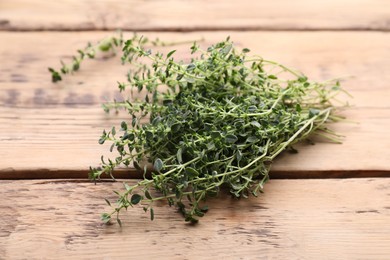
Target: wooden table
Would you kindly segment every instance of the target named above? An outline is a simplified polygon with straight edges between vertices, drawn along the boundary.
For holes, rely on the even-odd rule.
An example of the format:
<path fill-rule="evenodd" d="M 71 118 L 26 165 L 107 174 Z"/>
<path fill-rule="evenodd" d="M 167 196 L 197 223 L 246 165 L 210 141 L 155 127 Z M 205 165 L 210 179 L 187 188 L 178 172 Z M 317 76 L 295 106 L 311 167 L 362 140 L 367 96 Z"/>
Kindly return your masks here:
<path fill-rule="evenodd" d="M 208 1 L 197 0 L 189 1 L 172 0 L 160 1 L 123 0 L 109 1 L 67 0 L 63 1 L 21 0 L 0 0 L 0 179 L 0 259 L 213 259 L 218 258 L 235 259 L 390 259 L 390 99 L 390 2 L 385 0 L 271 1 L 242 0 Z M 120 189 L 121 183 L 103 182 L 95 185 L 87 180 L 88 167 L 99 163 L 101 154 L 107 154 L 108 147 L 96 144 L 99 134 L 127 117 L 123 114 L 106 116 L 99 106 L 105 100 L 117 97 L 116 80 L 123 79 L 126 68 L 118 66 L 118 61 L 100 58 L 86 64 L 79 73 L 58 84 L 50 83 L 47 66 L 59 67 L 59 59 L 67 59 L 89 41 L 98 41 L 118 28 L 124 30 L 127 37 L 135 30 L 152 38 L 158 37 L 166 41 L 205 39 L 205 45 L 225 39 L 228 34 L 238 45 L 250 48 L 252 52 L 301 70 L 312 79 L 321 80 L 340 76 L 346 79 L 341 83 L 354 97 L 344 115 L 356 123 L 345 122 L 334 125 L 333 129 L 346 136 L 342 145 L 321 142 L 314 145 L 300 144 L 298 155 L 284 154 L 273 166 L 270 180 L 262 197 L 236 201 L 225 195 L 209 202 L 210 211 L 196 227 L 185 224 L 174 209 L 163 206 L 156 208 L 156 219 L 152 223 L 140 208 L 130 210 L 123 218 L 123 227 L 101 225 L 99 213 L 107 209 L 103 198 L 110 197 L 113 189 Z"/>

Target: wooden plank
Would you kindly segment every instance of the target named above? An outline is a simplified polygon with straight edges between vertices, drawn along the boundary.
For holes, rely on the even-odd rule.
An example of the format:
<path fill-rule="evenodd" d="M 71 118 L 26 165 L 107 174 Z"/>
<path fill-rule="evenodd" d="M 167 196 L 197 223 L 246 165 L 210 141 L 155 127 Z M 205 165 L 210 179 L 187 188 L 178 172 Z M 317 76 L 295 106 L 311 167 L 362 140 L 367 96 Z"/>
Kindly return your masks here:
<path fill-rule="evenodd" d="M 102 130 L 111 128 L 127 117 L 123 114 L 106 116 L 101 110 L 100 103 L 106 98 L 110 100 L 118 96 L 116 89 L 116 80 L 125 80 L 126 67 L 118 66 L 119 61 L 101 59 L 86 63 L 79 73 L 59 84 L 50 84 L 46 66 L 55 66 L 60 58 L 69 58 L 77 48 L 83 47 L 88 40 L 98 40 L 110 34 L 100 32 L 80 33 L 12 33 L 2 32 L 0 36 L 3 40 L 0 44 L 0 57 L 3 62 L 0 69 L 0 128 L 2 134 L 0 138 L 0 178 L 38 178 L 51 177 L 55 178 L 76 177 L 85 178 L 88 167 L 99 163 L 101 154 L 108 154 L 108 146 L 101 146 L 96 143 Z M 390 35 L 371 32 L 361 33 L 347 32 L 285 32 L 281 33 L 261 32 L 202 32 L 188 34 L 166 33 L 151 33 L 147 35 L 171 41 L 205 38 L 205 45 L 224 39 L 229 33 L 238 45 L 250 48 L 252 52 L 297 68 L 310 77 L 319 80 L 340 76 L 355 76 L 344 80 L 343 85 L 355 98 L 349 101 L 354 105 L 344 113 L 349 119 L 359 123 L 342 123 L 334 125 L 334 129 L 346 136 L 342 146 L 322 142 L 314 146 L 305 144 L 298 146 L 300 153 L 296 155 L 286 154 L 273 165 L 274 177 L 291 177 L 389 176 L 390 140 L 387 133 L 390 122 L 390 108 L 388 104 L 390 74 L 384 72 L 390 71 L 390 64 L 387 59 L 390 55 Z M 176 46 L 179 57 L 186 58 L 185 46 Z"/>
<path fill-rule="evenodd" d="M 166 1 L 119 0 L 111 1 L 105 0 L 92 2 L 87 0 L 68 0 L 59 2 L 38 0 L 2 0 L 0 4 L 0 30 L 110 30 L 121 29 L 125 30 L 182 31 L 207 30 L 379 30 L 388 31 L 390 27 L 389 19 L 390 2 L 385 0 L 344 0 L 312 1 L 308 0 L 286 1 L 279 0 L 273 1 L 243 0 L 238 2 L 234 0 L 216 1 L 207 1 L 203 0 L 191 1 L 170 0 Z"/>
<path fill-rule="evenodd" d="M 192 226 L 185 223 L 175 209 L 160 204 L 155 206 L 156 219 L 152 222 L 140 207 L 132 208 L 122 216 L 123 228 L 116 224 L 108 226 L 101 225 L 98 214 L 107 209 L 103 200 L 112 190 L 121 188 L 121 183 L 90 183 L 70 181 L 1 181 L 0 186 L 1 202 L 0 227 L 0 259 L 74 259 L 127 259 L 131 258 L 144 259 L 213 259 L 217 256 L 234 259 L 390 259 L 390 178 L 384 179 L 282 180 L 271 180 L 265 187 L 265 193 L 257 198 L 235 200 L 224 194 L 208 203 L 210 210 L 198 225 Z"/>

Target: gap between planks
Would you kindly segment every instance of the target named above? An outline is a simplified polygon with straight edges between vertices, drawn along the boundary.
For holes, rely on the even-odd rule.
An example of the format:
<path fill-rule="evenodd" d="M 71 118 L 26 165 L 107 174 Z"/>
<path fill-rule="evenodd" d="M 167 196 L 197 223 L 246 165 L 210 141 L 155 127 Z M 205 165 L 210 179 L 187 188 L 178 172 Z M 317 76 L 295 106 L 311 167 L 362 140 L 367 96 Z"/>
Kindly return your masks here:
<path fill-rule="evenodd" d="M 62 29 L 50 28 L 49 29 L 37 28 L 30 29 L 26 28 L 16 28 L 0 29 L 0 31 L 7 32 L 23 33 L 26 32 L 95 32 L 113 32 L 118 31 L 130 33 L 138 33 L 142 32 L 155 33 L 183 33 L 206 32 L 219 32 L 223 31 L 238 32 L 288 32 L 343 32 L 390 32 L 390 28 L 386 28 L 380 29 L 367 27 L 345 28 L 304 28 L 306 27 L 299 28 L 295 28 L 283 27 L 279 28 L 259 27 L 250 27 L 217 27 L 216 28 L 210 27 L 181 28 L 160 28 L 156 27 L 152 28 L 138 28 L 126 29 L 104 28 L 66 28 Z"/>
<path fill-rule="evenodd" d="M 278 170 L 271 170 L 269 174 L 270 179 L 322 179 L 345 178 L 385 178 L 390 176 L 390 171 L 386 170 L 316 170 L 318 171 L 310 170 L 292 170 L 288 171 Z M 43 169 L 37 168 L 39 169 L 23 170 L 5 169 L 0 172 L 0 180 L 25 180 L 48 179 L 59 179 L 70 178 L 79 181 L 91 182 L 88 178 L 89 171 L 87 168 L 83 170 L 67 170 Z M 114 179 L 139 179 L 144 177 L 143 172 L 131 167 L 127 169 L 119 169 L 113 172 Z M 106 181 L 111 181 L 111 177 L 107 175 L 102 175 L 101 178 Z M 150 172 L 148 172 L 145 177 L 150 179 Z"/>

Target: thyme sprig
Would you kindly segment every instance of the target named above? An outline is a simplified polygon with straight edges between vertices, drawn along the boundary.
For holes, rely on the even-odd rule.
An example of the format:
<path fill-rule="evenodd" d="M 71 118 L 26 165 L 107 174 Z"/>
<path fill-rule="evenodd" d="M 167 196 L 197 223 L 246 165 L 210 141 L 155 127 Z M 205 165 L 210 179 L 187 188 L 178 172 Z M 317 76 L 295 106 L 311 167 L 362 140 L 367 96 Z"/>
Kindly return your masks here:
<path fill-rule="evenodd" d="M 124 184 L 124 191 L 116 193 L 118 198 L 111 212 L 102 214 L 102 221 L 109 222 L 114 215 L 120 224 L 119 213 L 123 210 L 138 204 L 154 218 L 153 206 L 157 201 L 166 200 L 169 206 L 176 206 L 183 215 L 186 221 L 195 222 L 208 211 L 203 202 L 208 198 L 218 195 L 222 187 L 227 187 L 233 197 L 240 198 L 252 195 L 258 196 L 269 177 L 270 166 L 278 155 L 296 143 L 316 133 L 338 143 L 340 137 L 326 127 L 328 122 L 340 120 L 334 113 L 333 97 L 342 91 L 338 81 L 312 82 L 304 75 L 276 62 L 249 55 L 249 49 L 236 49 L 229 38 L 204 50 L 195 42 L 190 49 L 193 58 L 188 62 L 174 60 L 174 50 L 165 55 L 145 48 L 146 41 L 139 38 L 133 38 L 121 43 L 123 48 L 122 62 L 132 64 L 133 70 L 128 75 L 128 82 L 118 84 L 120 91 L 130 90 L 144 94 L 143 100 L 135 98 L 119 102 L 106 103 L 103 108 L 108 112 L 112 109 L 125 109 L 129 115 L 129 120 L 122 122 L 119 131 L 114 127 L 109 131 L 104 131 L 98 143 L 111 142 L 111 151 L 116 150 L 119 155 L 114 159 L 102 159 L 102 166 L 90 169 L 90 179 L 97 181 L 104 173 L 113 176 L 113 171 L 119 167 L 132 165 L 145 173 L 144 178 L 134 185 Z M 148 165 L 151 165 L 151 178 L 146 178 Z"/>
<path fill-rule="evenodd" d="M 102 40 L 97 44 L 93 45 L 90 41 L 85 48 L 77 50 L 78 54 L 72 57 L 72 62 L 69 64 L 64 63 L 66 62 L 61 61 L 62 66 L 59 71 L 56 70 L 50 67 L 48 69 L 51 74 L 53 82 L 57 82 L 62 80 L 62 76 L 73 73 L 79 70 L 82 62 L 86 59 L 95 59 L 97 52 L 108 53 L 115 56 L 117 48 L 123 45 L 123 35 L 119 33 L 119 36 L 114 36 L 106 38 Z M 134 34 L 134 38 L 138 37 Z"/>

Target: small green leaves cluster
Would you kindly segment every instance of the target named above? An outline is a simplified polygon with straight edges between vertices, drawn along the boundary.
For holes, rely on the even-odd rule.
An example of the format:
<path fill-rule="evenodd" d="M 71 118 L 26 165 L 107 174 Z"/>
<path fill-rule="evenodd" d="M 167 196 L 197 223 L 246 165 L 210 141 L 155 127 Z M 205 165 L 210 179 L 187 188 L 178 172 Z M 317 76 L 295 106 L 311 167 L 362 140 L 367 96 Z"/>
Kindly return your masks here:
<path fill-rule="evenodd" d="M 114 191 L 118 198 L 114 205 L 108 199 L 106 203 L 114 208 L 111 212 L 102 214 L 102 220 L 107 224 L 115 214 L 120 225 L 119 212 L 139 204 L 154 219 L 154 206 L 157 201 L 166 201 L 167 205 L 177 207 L 186 221 L 194 223 L 207 212 L 206 200 L 219 194 L 221 189 L 228 190 L 234 198 L 245 198 L 252 195 L 258 196 L 269 177 L 270 168 L 275 158 L 286 149 L 294 150 L 292 145 L 315 133 L 338 143 L 338 135 L 327 128 L 327 122 L 340 120 L 334 113 L 334 98 L 341 90 L 338 81 L 312 82 L 304 75 L 276 62 L 249 55 L 250 49 L 237 49 L 229 38 L 203 50 L 196 42 L 190 47 L 191 60 L 186 62 L 174 60 L 175 49 L 164 54 L 145 47 L 149 45 L 172 46 L 159 40 L 151 42 L 146 38 L 135 35 L 125 42 L 122 37 L 111 37 L 95 45 L 89 44 L 74 57 L 71 64 L 64 64 L 59 71 L 49 68 L 54 82 L 61 80 L 63 75 L 76 72 L 85 58 L 94 58 L 97 51 L 115 53 L 120 47 L 122 51 L 121 63 L 132 65 L 125 82 L 118 82 L 118 90 L 131 92 L 131 99 L 120 102 L 115 101 L 103 105 L 105 111 L 123 109 L 130 115 L 128 120 L 103 132 L 98 143 L 111 142 L 110 151 L 118 155 L 113 158 L 101 158 L 101 167 L 90 168 L 90 179 L 96 181 L 104 174 L 112 177 L 115 169 L 123 167 L 134 167 L 144 172 L 144 178 L 134 185 L 125 184 L 122 192 Z"/>
<path fill-rule="evenodd" d="M 318 82 L 309 81 L 307 77 L 278 63 L 255 56 L 249 56 L 250 50 L 246 48 L 238 50 L 229 38 L 203 50 L 196 42 L 189 48 L 193 58 L 187 62 L 174 60 L 175 49 L 165 54 L 145 48 L 146 41 L 141 38 L 133 38 L 124 42 L 118 40 L 110 42 L 109 47 L 121 43 L 123 49 L 122 62 L 131 64 L 133 69 L 129 73 L 127 82 L 117 83 L 120 91 L 138 92 L 144 98 L 104 104 L 106 112 L 112 109 L 124 109 L 129 115 L 127 122 L 122 122 L 118 131 L 114 127 L 109 131 L 104 131 L 99 140 L 100 144 L 111 142 L 111 151 L 118 153 L 114 160 L 101 158 L 102 163 L 101 167 L 91 168 L 90 179 L 97 180 L 104 174 L 112 176 L 115 168 L 132 166 L 146 173 L 151 170 L 151 177 L 140 180 L 137 184 L 130 186 L 125 183 L 123 192 L 115 192 L 118 197 L 112 212 L 102 214 L 103 222 L 109 222 L 112 216 L 135 205 L 140 205 L 154 219 L 153 205 L 157 201 L 164 200 L 168 205 L 177 207 L 186 221 L 194 223 L 207 212 L 206 200 L 219 194 L 222 189 L 227 189 L 234 198 L 245 198 L 251 195 L 256 196 L 262 192 L 264 183 L 269 179 L 269 173 L 272 162 L 280 153 L 289 148 L 295 143 L 316 133 L 338 142 L 337 135 L 326 127 L 327 122 L 339 120 L 334 114 L 334 106 L 332 100 L 341 90 L 338 81 Z M 87 48 L 83 53 L 88 55 L 91 50 Z"/>
<path fill-rule="evenodd" d="M 69 64 L 64 63 L 66 62 L 61 61 L 62 66 L 59 71 L 52 68 L 48 68 L 48 69 L 52 76 L 52 82 L 57 82 L 62 80 L 62 75 L 70 74 L 79 70 L 82 62 L 86 59 L 94 59 L 98 52 L 115 54 L 117 48 L 122 46 L 123 40 L 122 33 L 118 37 L 114 36 L 105 39 L 101 41 L 95 45 L 89 42 L 85 48 L 77 50 L 78 54 L 72 57 L 72 62 Z M 135 39 L 138 36 L 134 35 Z"/>

